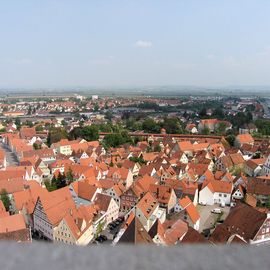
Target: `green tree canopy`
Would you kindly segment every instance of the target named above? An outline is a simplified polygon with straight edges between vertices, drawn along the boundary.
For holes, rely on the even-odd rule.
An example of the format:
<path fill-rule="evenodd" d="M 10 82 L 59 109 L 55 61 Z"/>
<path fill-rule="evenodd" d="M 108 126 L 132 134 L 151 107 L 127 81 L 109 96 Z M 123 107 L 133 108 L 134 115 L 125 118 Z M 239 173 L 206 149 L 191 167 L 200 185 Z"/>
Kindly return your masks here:
<path fill-rule="evenodd" d="M 1 195 L 1 199 L 6 210 L 6 211 L 10 211 L 9 210 L 11 203 L 11 202 L 8 195 L 6 190 L 4 189 L 2 189 L 1 192 L 0 197 Z"/>

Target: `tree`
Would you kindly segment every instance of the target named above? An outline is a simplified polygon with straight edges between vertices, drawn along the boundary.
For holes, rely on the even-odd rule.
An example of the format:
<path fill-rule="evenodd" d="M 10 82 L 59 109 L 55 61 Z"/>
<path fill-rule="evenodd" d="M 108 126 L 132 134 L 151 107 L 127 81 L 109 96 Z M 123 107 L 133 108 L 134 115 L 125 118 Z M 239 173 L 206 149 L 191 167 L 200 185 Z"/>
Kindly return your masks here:
<path fill-rule="evenodd" d="M 31 115 L 32 113 L 32 109 L 30 105 L 28 108 L 28 110 L 27 115 Z"/>
<path fill-rule="evenodd" d="M 56 190 L 57 190 L 56 183 L 56 179 L 54 175 L 51 181 L 51 184 L 49 180 L 45 181 L 44 183 L 46 187 L 46 189 L 50 192 Z"/>
<path fill-rule="evenodd" d="M 40 132 L 44 130 L 42 125 L 37 125 L 35 128 L 36 132 Z"/>
<path fill-rule="evenodd" d="M 15 124 L 18 130 L 20 130 L 21 126 L 21 122 L 20 118 L 17 117 L 15 120 Z"/>
<path fill-rule="evenodd" d="M 154 147 L 154 152 L 161 152 L 161 146 L 159 144 Z"/>
<path fill-rule="evenodd" d="M 98 103 L 95 103 L 94 106 L 94 110 L 96 113 L 99 109 L 99 107 Z"/>
<path fill-rule="evenodd" d="M 81 138 L 86 140 L 89 141 L 97 140 L 99 137 L 99 129 L 97 125 L 90 125 L 92 126 L 77 127 L 72 130 L 69 135 L 69 139 L 73 140 L 74 139 Z"/>
<path fill-rule="evenodd" d="M 30 127 L 33 127 L 34 125 L 32 121 L 28 120 L 27 119 L 25 124 Z"/>
<path fill-rule="evenodd" d="M 268 200 L 267 200 L 265 205 L 266 207 L 266 208 L 270 209 L 270 196 L 268 196 Z"/>
<path fill-rule="evenodd" d="M 59 142 L 62 139 L 66 139 L 68 138 L 68 134 L 66 130 L 63 128 L 56 128 L 54 127 L 50 129 L 47 140 L 47 144 L 50 146 L 53 143 Z"/>
<path fill-rule="evenodd" d="M 2 189 L 1 192 L 1 199 L 6 210 L 7 211 L 9 211 L 11 203 L 11 202 L 8 195 L 6 190 L 4 189 Z"/>
<path fill-rule="evenodd" d="M 122 132 L 120 133 L 112 134 L 108 134 L 105 136 L 103 140 L 106 147 L 117 147 L 125 143 L 131 143 L 133 142 L 131 138 L 128 134 L 127 132 Z"/>
<path fill-rule="evenodd" d="M 139 163 L 141 165 L 148 163 L 141 157 L 130 157 L 129 160 L 134 161 L 132 162 Z"/>
<path fill-rule="evenodd" d="M 66 179 L 68 183 L 69 184 L 73 182 L 74 182 L 74 175 L 71 169 L 69 167 L 69 169 L 66 175 Z"/>
<path fill-rule="evenodd" d="M 214 109 L 212 116 L 217 118 L 220 119 L 224 119 L 224 113 L 222 109 L 222 108 L 219 107 L 219 108 Z"/>
<path fill-rule="evenodd" d="M 33 147 L 35 150 L 41 149 L 41 145 L 36 143 L 35 144 L 34 142 Z"/>
<path fill-rule="evenodd" d="M 217 133 L 222 135 L 223 134 L 226 132 L 226 128 L 227 128 L 226 124 L 224 122 L 220 122 L 218 125 L 218 126 L 216 130 Z"/>
<path fill-rule="evenodd" d="M 202 130 L 202 134 L 205 135 L 209 135 L 210 133 L 210 129 L 208 127 L 204 127 Z"/>
<path fill-rule="evenodd" d="M 59 172 L 57 177 L 55 177 L 55 174 L 53 177 L 51 181 L 51 183 L 47 182 L 45 182 L 46 188 L 47 188 L 49 192 L 50 191 L 56 190 L 64 187 L 67 186 L 67 183 L 65 174 L 62 174 Z"/>
<path fill-rule="evenodd" d="M 207 116 L 207 111 L 206 107 L 203 107 L 199 113 L 199 116 L 202 118 Z"/>
<path fill-rule="evenodd" d="M 168 134 L 176 134 L 183 133 L 182 123 L 181 123 L 179 119 L 175 117 L 173 118 L 169 118 L 165 117 L 163 123 L 162 122 L 162 127 L 165 129 Z"/>
<path fill-rule="evenodd" d="M 92 126 L 87 126 L 83 127 L 82 132 L 82 138 L 88 141 L 93 141 L 98 139 L 99 137 L 99 130 L 97 126 L 95 125 L 90 125 Z"/>
<path fill-rule="evenodd" d="M 231 134 L 227 136 L 226 139 L 231 146 L 234 146 L 235 136 L 236 135 Z"/>
<path fill-rule="evenodd" d="M 154 133 L 159 133 L 160 131 L 160 125 L 157 123 L 151 118 L 147 118 L 147 119 L 143 121 L 142 126 L 142 127 L 145 132 Z"/>
<path fill-rule="evenodd" d="M 110 121 L 111 121 L 113 117 L 113 113 L 110 111 L 106 111 L 105 116 L 106 119 Z"/>
<path fill-rule="evenodd" d="M 61 125 L 65 127 L 66 126 L 69 124 L 64 120 L 62 120 L 61 123 Z"/>

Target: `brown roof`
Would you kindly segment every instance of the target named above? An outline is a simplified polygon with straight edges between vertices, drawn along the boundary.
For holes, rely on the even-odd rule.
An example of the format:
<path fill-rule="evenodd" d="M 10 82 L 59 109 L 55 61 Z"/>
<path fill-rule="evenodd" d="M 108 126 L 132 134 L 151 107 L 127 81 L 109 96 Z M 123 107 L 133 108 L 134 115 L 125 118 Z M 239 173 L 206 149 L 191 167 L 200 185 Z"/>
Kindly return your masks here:
<path fill-rule="evenodd" d="M 270 195 L 270 181 L 268 180 L 263 179 L 259 178 L 250 178 L 248 182 L 247 191 L 247 193 L 258 195 Z"/>
<path fill-rule="evenodd" d="M 209 243 L 208 240 L 206 240 L 204 236 L 197 231 L 191 227 L 188 227 L 188 231 L 183 238 L 181 242 L 181 243 L 186 244 L 207 244 Z"/>
<path fill-rule="evenodd" d="M 263 213 L 248 205 L 242 203 L 238 203 L 234 208 L 232 208 L 228 216 L 225 220 L 223 224 L 217 226 L 211 237 L 211 241 L 215 243 L 223 243 L 227 241 L 231 235 L 236 234 L 243 238 L 247 241 L 254 239 L 254 238 L 264 222 L 265 222 L 267 215 Z"/>
<path fill-rule="evenodd" d="M 232 161 L 233 165 L 238 165 L 243 164 L 245 160 L 244 160 L 243 156 L 239 153 L 233 153 L 235 154 L 231 154 L 230 157 Z"/>
<path fill-rule="evenodd" d="M 95 200 L 94 201 L 95 207 L 96 205 L 98 209 L 102 211 L 107 212 L 109 205 L 112 199 L 109 195 L 102 194 L 98 193 L 96 196 Z"/>
<path fill-rule="evenodd" d="M 152 244 L 153 242 L 151 237 L 147 232 L 144 227 L 141 223 L 137 217 L 135 217 L 133 213 L 129 216 L 129 217 L 126 222 L 126 229 L 120 239 L 118 243 L 141 244 Z"/>
<path fill-rule="evenodd" d="M 10 232 L 0 233 L 0 240 L 7 241 L 24 242 L 30 242 L 32 241 L 30 229 L 26 228 L 24 229 L 22 229 Z"/>
<path fill-rule="evenodd" d="M 163 228 L 164 234 L 160 236 L 167 245 L 174 245 L 186 234 L 188 230 L 188 226 L 187 223 L 180 219 L 176 220 L 167 220 L 162 224 L 161 225 Z"/>

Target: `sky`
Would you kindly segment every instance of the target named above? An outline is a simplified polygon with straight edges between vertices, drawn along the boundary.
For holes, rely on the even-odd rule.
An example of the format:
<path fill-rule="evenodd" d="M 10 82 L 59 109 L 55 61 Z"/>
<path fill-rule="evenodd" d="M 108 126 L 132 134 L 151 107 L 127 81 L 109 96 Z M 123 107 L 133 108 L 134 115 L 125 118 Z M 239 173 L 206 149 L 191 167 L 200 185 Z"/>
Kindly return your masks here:
<path fill-rule="evenodd" d="M 120 87 L 174 85 L 190 85 L 206 87 L 219 87 L 231 85 L 270 85 L 270 0 L 264 0 L 164 0 L 40 0 L 0 0 L 0 88 L 65 87 Z"/>

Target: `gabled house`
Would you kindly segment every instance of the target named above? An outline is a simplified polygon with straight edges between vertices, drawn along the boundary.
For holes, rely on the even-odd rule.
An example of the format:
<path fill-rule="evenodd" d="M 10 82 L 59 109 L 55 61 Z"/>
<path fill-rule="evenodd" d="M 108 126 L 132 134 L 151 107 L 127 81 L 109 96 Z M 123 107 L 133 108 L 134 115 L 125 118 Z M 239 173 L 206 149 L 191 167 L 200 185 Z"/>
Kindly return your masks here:
<path fill-rule="evenodd" d="M 251 177 L 255 177 L 261 174 L 263 169 L 263 164 L 264 166 L 265 159 L 250 159 L 245 162 L 243 167 L 244 171 L 247 175 Z"/>
<path fill-rule="evenodd" d="M 94 198 L 98 195 L 97 194 L 102 192 L 101 188 L 98 187 L 90 184 L 86 181 L 77 181 L 70 184 L 69 189 L 71 193 L 72 197 L 74 201 L 77 206 L 82 205 L 88 205 L 96 199 Z"/>
<path fill-rule="evenodd" d="M 121 197 L 124 191 L 124 187 L 123 187 L 120 185 L 114 184 L 113 186 L 108 189 L 104 191 L 104 193 L 112 197 L 118 205 L 120 209 L 121 201 Z"/>
<path fill-rule="evenodd" d="M 164 211 L 162 212 L 159 211 L 159 204 L 156 198 L 149 192 L 147 192 L 144 196 L 137 204 L 133 209 L 135 215 L 140 221 L 146 230 L 147 231 L 149 231 L 152 226 L 158 218 L 160 219 L 164 219 L 163 222 L 165 219 L 166 215 Z"/>
<path fill-rule="evenodd" d="M 233 188 L 233 184 L 230 182 L 223 181 L 217 180 L 210 180 L 212 181 L 208 181 L 204 182 L 202 188 L 199 193 L 199 203 L 201 204 L 214 205 L 212 204 L 230 205 L 231 199 L 231 195 Z"/>
<path fill-rule="evenodd" d="M 243 146 L 245 144 L 254 145 L 254 141 L 253 137 L 249 134 L 240 134 L 236 136 L 235 141 L 234 143 L 235 147 L 239 148 Z"/>
<path fill-rule="evenodd" d="M 244 165 L 245 161 L 243 157 L 240 153 L 233 153 L 235 154 L 231 154 L 224 156 L 217 160 L 216 165 L 215 163 L 216 170 L 221 171 L 230 171 L 238 167 L 238 168 L 242 168 Z"/>
<path fill-rule="evenodd" d="M 188 226 L 186 222 L 180 219 L 176 219 L 178 220 L 165 220 L 165 222 L 161 223 L 158 219 L 149 231 L 149 235 L 151 236 L 153 240 L 156 245 L 165 246 L 174 246 L 180 243 L 186 234 L 188 230 Z"/>
<path fill-rule="evenodd" d="M 133 175 L 131 171 L 130 170 L 123 167 L 121 168 L 110 167 L 106 178 L 111 179 L 116 182 L 114 183 L 119 183 L 123 185 L 127 189 L 132 185 L 133 181 Z"/>
<path fill-rule="evenodd" d="M 88 210 L 86 206 L 81 206 L 72 210 L 68 211 L 59 223 L 59 225 L 54 228 L 54 242 L 58 242 L 73 245 L 80 245 L 84 246 L 89 244 L 94 237 L 93 223 L 92 222 L 93 217 L 92 213 Z"/>
<path fill-rule="evenodd" d="M 164 185 L 155 185 L 151 184 L 149 188 L 149 190 L 153 196 L 157 199 L 158 202 L 160 207 L 166 209 L 166 212 L 169 213 L 173 212 L 175 206 L 177 201 L 177 199 L 176 195 L 174 191 L 171 187 Z"/>
<path fill-rule="evenodd" d="M 30 229 L 26 226 L 23 215 L 19 214 L 14 214 L 16 215 L 10 215 L 3 217 L 0 218 L 0 240 L 5 241 L 12 240 L 10 241 L 21 242 L 32 242 L 32 238 Z"/>
<path fill-rule="evenodd" d="M 135 213 L 130 213 L 130 214 L 122 228 L 120 230 L 113 242 L 113 245 L 120 244 L 131 244 L 135 245 L 140 244 L 152 244 L 153 240 L 139 220 L 134 214 Z"/>
<path fill-rule="evenodd" d="M 236 200 L 240 200 L 244 199 L 245 195 L 245 190 L 243 186 L 239 184 L 239 185 L 235 187 L 232 193 L 232 199 Z"/>
<path fill-rule="evenodd" d="M 108 224 L 117 219 L 119 215 L 119 207 L 118 205 L 113 198 L 108 195 L 98 193 L 95 198 L 94 203 L 95 206 L 100 213 L 105 216 L 104 221 L 103 227 L 106 228 Z"/>
<path fill-rule="evenodd" d="M 66 214 L 70 211 L 74 210 L 76 207 L 68 187 L 65 187 L 47 194 L 43 194 L 38 197 L 33 213 L 33 226 L 34 224 L 33 230 L 43 236 L 52 241 L 54 240 L 54 229 L 58 226 L 60 222 Z"/>
<path fill-rule="evenodd" d="M 200 215 L 198 211 L 193 203 L 188 196 L 186 196 L 183 198 L 178 200 L 177 204 L 175 205 L 174 209 L 176 213 L 180 213 L 182 214 L 181 216 L 189 225 L 190 226 L 196 230 L 199 230 L 200 222 Z"/>
<path fill-rule="evenodd" d="M 270 156 L 269 154 L 263 166 L 262 175 L 270 175 Z"/>
<path fill-rule="evenodd" d="M 209 240 L 215 244 L 223 244 L 230 243 L 231 238 L 235 236 L 242 239 L 241 243 L 255 244 L 255 245 L 264 243 L 269 242 L 270 238 L 269 232 L 270 230 L 270 215 L 259 211 L 252 207 L 246 204 L 239 203 L 233 208 L 232 208 L 228 216 L 225 220 L 224 223 L 217 226 Z"/>

